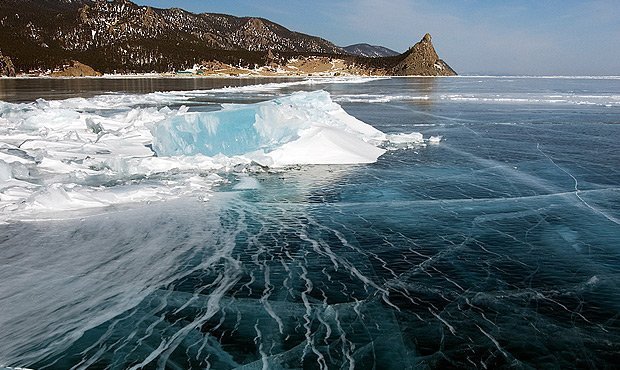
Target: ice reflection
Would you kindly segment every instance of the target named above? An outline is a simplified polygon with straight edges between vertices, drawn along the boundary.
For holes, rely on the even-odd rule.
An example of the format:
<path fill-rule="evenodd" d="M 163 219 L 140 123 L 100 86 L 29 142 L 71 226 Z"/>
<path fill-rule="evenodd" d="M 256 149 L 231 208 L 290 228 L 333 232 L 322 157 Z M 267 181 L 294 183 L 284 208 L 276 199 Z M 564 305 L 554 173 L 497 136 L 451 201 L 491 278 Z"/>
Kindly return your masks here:
<path fill-rule="evenodd" d="M 233 86 L 246 86 L 274 82 L 282 82 L 282 78 L 277 79 L 261 78 L 228 79 L 222 78 L 163 78 L 156 76 L 150 78 L 146 77 L 124 78 L 115 77 L 105 78 L 69 79 L 47 78 L 24 78 L 16 79 L 12 78 L 0 79 L 0 100 L 14 102 L 30 102 L 40 98 L 48 100 L 55 99 L 63 99 L 77 97 L 90 97 L 100 94 L 105 94 L 111 91 L 134 93 L 151 93 L 165 91 L 218 89 Z M 291 82 L 299 79 L 286 79 Z"/>
<path fill-rule="evenodd" d="M 436 98 L 438 98 L 437 94 L 437 79 L 434 77 L 425 77 L 423 78 L 413 78 L 405 79 L 404 84 L 405 91 L 410 91 L 415 96 L 426 97 L 423 99 L 412 99 L 406 102 L 415 108 L 424 111 L 422 112 L 432 111 L 434 107 Z"/>

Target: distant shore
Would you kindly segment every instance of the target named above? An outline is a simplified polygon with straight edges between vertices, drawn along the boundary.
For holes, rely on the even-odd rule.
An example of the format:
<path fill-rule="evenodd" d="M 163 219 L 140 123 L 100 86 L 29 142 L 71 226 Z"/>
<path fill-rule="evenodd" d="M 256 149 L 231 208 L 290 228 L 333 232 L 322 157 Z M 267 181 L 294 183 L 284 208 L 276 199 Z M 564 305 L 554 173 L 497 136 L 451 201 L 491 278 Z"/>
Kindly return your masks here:
<path fill-rule="evenodd" d="M 344 60 L 324 57 L 307 57 L 305 58 L 293 58 L 282 64 L 273 63 L 263 66 L 251 68 L 231 65 L 219 62 L 204 62 L 187 69 L 167 72 L 159 72 L 130 74 L 102 74 L 91 67 L 82 63 L 75 61 L 59 70 L 37 71 L 19 74 L 15 77 L 46 77 L 55 78 L 78 77 L 100 77 L 121 76 L 121 78 L 136 76 L 141 78 L 148 77 L 156 78 L 177 77 L 202 77 L 225 78 L 237 77 L 258 78 L 262 77 L 271 78 L 344 77 L 362 76 L 361 77 L 383 76 L 387 74 L 382 71 L 374 71 L 364 67 L 349 63 Z"/>
<path fill-rule="evenodd" d="M 295 75 L 265 75 L 255 74 L 233 75 L 219 74 L 201 75 L 169 73 L 147 73 L 125 74 L 104 74 L 97 76 L 52 76 L 48 74 L 31 74 L 23 73 L 12 77 L 6 76 L 0 76 L 0 79 L 8 80 L 31 79 L 122 79 L 171 78 L 239 78 L 243 79 L 247 78 L 270 79 L 315 78 L 342 78 L 344 77 L 375 78 L 379 79 L 384 78 L 474 78 L 497 79 L 591 79 L 595 80 L 599 79 L 620 80 L 620 75 L 594 75 L 590 76 L 586 75 L 573 76 L 569 75 L 469 75 L 447 76 L 406 76 L 384 75 L 337 75 L 339 76 L 321 74 Z"/>

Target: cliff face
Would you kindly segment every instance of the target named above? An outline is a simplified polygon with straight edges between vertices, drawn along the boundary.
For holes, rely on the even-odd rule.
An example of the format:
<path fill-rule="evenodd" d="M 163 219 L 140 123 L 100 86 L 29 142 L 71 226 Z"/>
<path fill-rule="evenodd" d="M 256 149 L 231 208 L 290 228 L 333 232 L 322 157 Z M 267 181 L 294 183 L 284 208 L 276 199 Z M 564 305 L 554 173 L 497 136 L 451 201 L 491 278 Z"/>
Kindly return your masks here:
<path fill-rule="evenodd" d="M 12 61 L 8 56 L 4 56 L 0 50 L 0 76 L 8 76 L 13 77 L 16 73 L 15 68 Z"/>
<path fill-rule="evenodd" d="M 403 76 L 411 75 L 430 76 L 453 76 L 457 74 L 449 65 L 439 58 L 432 43 L 431 35 L 427 33 L 423 38 L 405 53 L 401 55 L 402 59 L 392 70 L 392 75 Z"/>

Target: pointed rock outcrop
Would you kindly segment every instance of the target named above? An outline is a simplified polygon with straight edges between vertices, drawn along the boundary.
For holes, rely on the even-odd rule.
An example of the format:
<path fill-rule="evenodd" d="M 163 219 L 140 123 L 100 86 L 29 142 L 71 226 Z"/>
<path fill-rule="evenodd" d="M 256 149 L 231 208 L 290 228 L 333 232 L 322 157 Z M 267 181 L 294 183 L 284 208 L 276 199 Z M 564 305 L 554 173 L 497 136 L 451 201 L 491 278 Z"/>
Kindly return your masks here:
<path fill-rule="evenodd" d="M 16 73 L 14 65 L 12 61 L 8 56 L 4 56 L 0 50 L 0 76 L 8 76 L 13 77 L 17 74 Z"/>
<path fill-rule="evenodd" d="M 424 76 L 453 76 L 457 74 L 449 65 L 439 58 L 432 43 L 432 36 L 428 33 L 424 35 L 421 41 L 417 43 L 406 52 L 401 55 L 402 59 L 393 69 L 393 74 L 399 76 L 409 76 L 413 75 Z"/>

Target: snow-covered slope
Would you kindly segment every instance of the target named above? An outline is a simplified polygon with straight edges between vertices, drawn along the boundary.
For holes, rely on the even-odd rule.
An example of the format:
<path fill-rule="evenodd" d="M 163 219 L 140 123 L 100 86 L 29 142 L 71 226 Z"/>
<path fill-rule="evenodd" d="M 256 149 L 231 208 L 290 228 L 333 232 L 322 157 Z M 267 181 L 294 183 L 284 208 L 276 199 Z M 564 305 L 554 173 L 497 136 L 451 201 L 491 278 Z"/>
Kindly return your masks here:
<path fill-rule="evenodd" d="M 348 53 L 354 55 L 373 58 L 378 57 L 387 57 L 399 55 L 399 53 L 395 51 L 388 48 L 382 46 L 372 45 L 364 43 L 359 43 L 361 44 L 356 44 L 347 46 L 342 48 Z"/>
<path fill-rule="evenodd" d="M 11 56 L 18 67 L 32 68 L 49 66 L 67 59 L 76 59 L 105 71 L 120 69 L 140 71 L 165 70 L 190 66 L 199 60 L 224 59 L 236 60 L 243 59 L 249 64 L 254 62 L 252 52 L 265 52 L 269 50 L 281 52 L 345 54 L 341 48 L 324 39 L 292 31 L 267 19 L 246 17 L 242 18 L 221 14 L 194 14 L 178 8 L 162 9 L 140 6 L 128 0 L 1 0 L 0 5 L 0 46 L 5 54 Z"/>

